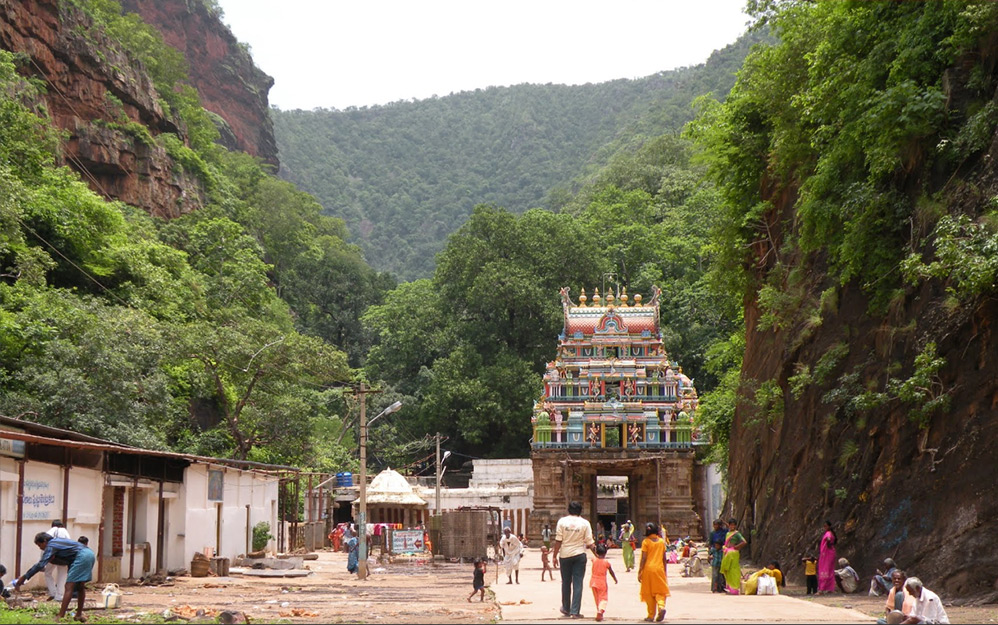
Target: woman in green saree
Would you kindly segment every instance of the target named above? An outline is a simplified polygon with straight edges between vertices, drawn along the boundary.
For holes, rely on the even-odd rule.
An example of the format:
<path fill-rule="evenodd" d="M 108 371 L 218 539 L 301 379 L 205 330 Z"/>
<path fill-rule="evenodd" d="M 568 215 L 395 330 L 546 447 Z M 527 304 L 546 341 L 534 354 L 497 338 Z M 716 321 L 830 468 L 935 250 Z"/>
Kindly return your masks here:
<path fill-rule="evenodd" d="M 635 547 L 634 536 L 634 527 L 629 519 L 622 525 L 619 537 L 623 554 L 624 565 L 627 573 L 635 567 L 634 559 L 634 551 Z"/>
<path fill-rule="evenodd" d="M 740 551 L 747 543 L 742 535 L 737 529 L 737 520 L 733 518 L 728 521 L 728 531 L 723 548 L 724 554 L 721 564 L 720 572 L 724 576 L 728 593 L 736 595 L 740 592 L 741 581 L 740 558 Z"/>

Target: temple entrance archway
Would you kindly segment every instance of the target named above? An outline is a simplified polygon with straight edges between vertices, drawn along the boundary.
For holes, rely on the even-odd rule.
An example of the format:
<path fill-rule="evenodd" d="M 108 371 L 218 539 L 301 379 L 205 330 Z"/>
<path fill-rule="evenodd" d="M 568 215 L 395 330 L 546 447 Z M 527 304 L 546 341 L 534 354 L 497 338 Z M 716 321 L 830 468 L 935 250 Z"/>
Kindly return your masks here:
<path fill-rule="evenodd" d="M 597 535 L 601 524 L 612 517 L 618 528 L 622 521 L 630 519 L 638 529 L 650 521 L 664 526 L 669 536 L 700 535 L 700 518 L 696 511 L 700 504 L 692 487 L 694 483 L 695 458 L 692 451 L 675 450 L 658 452 L 639 450 L 595 453 L 591 451 L 555 450 L 535 450 L 532 454 L 534 473 L 534 509 L 531 515 L 530 528 L 538 533 L 545 523 L 554 528 L 558 519 L 566 515 L 569 501 L 579 501 L 583 507 L 582 516 L 591 522 Z M 613 497 L 618 509 L 612 515 L 606 505 L 609 493 L 604 487 L 601 497 L 601 485 L 626 485 L 626 497 Z"/>

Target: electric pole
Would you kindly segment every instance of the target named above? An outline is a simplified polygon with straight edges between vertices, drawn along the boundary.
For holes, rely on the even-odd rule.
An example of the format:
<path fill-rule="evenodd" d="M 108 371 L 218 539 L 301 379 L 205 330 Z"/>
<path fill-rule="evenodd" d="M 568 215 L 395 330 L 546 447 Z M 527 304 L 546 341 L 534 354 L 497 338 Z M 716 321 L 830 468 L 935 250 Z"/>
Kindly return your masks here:
<path fill-rule="evenodd" d="M 366 462 L 367 428 L 365 406 L 366 391 L 364 382 L 361 381 L 358 392 L 360 401 L 359 414 L 360 473 L 358 528 L 359 540 L 358 553 L 359 557 L 358 568 L 358 578 L 362 580 L 367 578 L 367 563 L 366 506 L 367 471 Z"/>

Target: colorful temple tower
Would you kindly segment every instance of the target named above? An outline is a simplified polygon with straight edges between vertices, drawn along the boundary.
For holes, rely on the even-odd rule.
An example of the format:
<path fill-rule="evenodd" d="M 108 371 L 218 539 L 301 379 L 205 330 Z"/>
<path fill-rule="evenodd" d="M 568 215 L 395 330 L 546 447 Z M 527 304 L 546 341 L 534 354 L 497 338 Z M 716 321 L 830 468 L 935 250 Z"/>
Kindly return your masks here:
<path fill-rule="evenodd" d="M 568 501 L 578 500 L 595 526 L 629 518 L 639 527 L 648 520 L 664 524 L 670 535 L 700 535 L 698 505 L 703 496 L 696 484 L 702 480 L 693 448 L 702 442 L 692 420 L 698 401 L 696 390 L 677 362 L 670 361 L 664 348 L 659 320 L 660 289 L 652 287 L 651 299 L 645 303 L 638 294 L 630 302 L 626 290 L 601 296 L 597 288 L 590 302 L 583 289 L 577 304 L 571 301 L 568 288 L 561 289 L 564 323 L 555 359 L 547 364 L 544 376 L 544 390 L 533 409 L 532 457 L 535 475 L 534 512 L 529 526 L 538 533 L 545 523 L 552 523 L 565 513 Z M 599 476 L 627 476 L 627 500 L 608 503 L 598 501 Z"/>
<path fill-rule="evenodd" d="M 562 290 L 564 329 L 560 336 L 556 359 L 546 365 L 543 397 L 534 404 L 532 448 L 536 449 L 559 448 L 582 449 L 675 449 L 692 447 L 700 439 L 691 421 L 698 399 L 692 380 L 683 374 L 679 364 L 669 360 L 664 348 L 659 323 L 659 289 L 654 286 L 652 300 L 645 304 L 638 294 L 630 304 L 625 288 L 618 297 L 609 292 L 602 302 L 597 288 L 590 306 L 584 290 L 577 305 L 570 301 L 567 289 Z"/>

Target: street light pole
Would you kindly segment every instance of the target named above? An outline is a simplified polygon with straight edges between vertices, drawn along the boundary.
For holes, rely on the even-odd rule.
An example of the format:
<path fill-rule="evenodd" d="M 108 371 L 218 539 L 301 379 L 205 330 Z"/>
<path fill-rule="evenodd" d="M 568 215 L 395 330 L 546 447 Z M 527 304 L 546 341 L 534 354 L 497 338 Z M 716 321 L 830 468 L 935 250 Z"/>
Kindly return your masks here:
<path fill-rule="evenodd" d="M 435 508 L 437 512 L 437 516 L 440 516 L 440 432 L 437 432 L 437 504 Z"/>
<path fill-rule="evenodd" d="M 435 514 L 439 517 L 441 513 L 441 494 L 442 464 L 452 454 L 448 450 L 441 459 L 440 450 L 441 436 L 438 431 L 436 434 L 436 471 L 435 494 Z"/>
<path fill-rule="evenodd" d="M 365 398 L 367 393 L 376 392 L 365 388 L 365 384 L 361 381 L 358 392 L 360 396 L 359 428 L 360 458 L 360 474 L 358 524 L 359 543 L 358 550 L 359 561 L 358 566 L 358 579 L 366 579 L 368 573 L 367 568 L 367 536 L 366 532 L 367 518 L 367 476 L 366 455 L 368 423 L 366 419 L 366 405 Z M 396 401 L 371 419 L 371 423 L 384 415 L 397 411 L 402 405 L 401 401 Z"/>
<path fill-rule="evenodd" d="M 360 402 L 359 423 L 360 469 L 358 529 L 359 538 L 358 553 L 359 557 L 358 568 L 358 578 L 362 580 L 366 579 L 368 573 L 367 568 L 367 561 L 366 504 L 367 470 L 366 463 L 367 429 L 365 406 L 366 390 L 362 381 L 359 387 Z"/>

